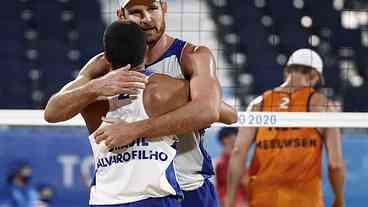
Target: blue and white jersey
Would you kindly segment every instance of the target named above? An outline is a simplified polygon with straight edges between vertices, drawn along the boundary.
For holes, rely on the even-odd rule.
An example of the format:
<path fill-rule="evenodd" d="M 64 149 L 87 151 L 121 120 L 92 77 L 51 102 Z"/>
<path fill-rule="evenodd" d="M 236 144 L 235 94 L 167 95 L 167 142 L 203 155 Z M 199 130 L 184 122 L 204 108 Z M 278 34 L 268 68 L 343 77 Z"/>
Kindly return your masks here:
<path fill-rule="evenodd" d="M 168 196 L 183 196 L 177 180 L 173 161 L 177 151 L 172 147 L 176 141 L 176 137 L 172 136 L 151 139 L 141 138 L 126 146 L 120 146 L 110 150 L 107 149 L 104 143 L 96 144 L 93 134 L 89 138 L 93 151 L 96 173 L 90 191 L 90 205 L 111 205 L 124 204 L 139 201 L 150 198 L 156 198 Z M 131 100 L 128 96 L 118 96 L 110 98 L 110 110 L 106 117 L 109 118 L 116 118 L 131 122 L 139 121 L 148 118 L 144 108 L 142 91 L 136 98 Z M 107 125 L 104 122 L 101 126 Z"/>
<path fill-rule="evenodd" d="M 185 191 L 188 191 L 197 189 L 203 185 L 205 179 L 211 177 L 214 173 L 212 162 L 210 157 L 204 148 L 202 139 L 199 132 L 194 132 L 178 137 L 178 143 L 176 143 L 177 155 L 174 161 L 177 176 L 181 189 Z M 187 42 L 177 39 L 174 42 L 160 58 L 152 64 L 146 66 L 146 68 L 154 73 L 165 74 L 178 79 L 185 79 L 184 75 L 181 68 L 181 58 L 183 50 Z"/>

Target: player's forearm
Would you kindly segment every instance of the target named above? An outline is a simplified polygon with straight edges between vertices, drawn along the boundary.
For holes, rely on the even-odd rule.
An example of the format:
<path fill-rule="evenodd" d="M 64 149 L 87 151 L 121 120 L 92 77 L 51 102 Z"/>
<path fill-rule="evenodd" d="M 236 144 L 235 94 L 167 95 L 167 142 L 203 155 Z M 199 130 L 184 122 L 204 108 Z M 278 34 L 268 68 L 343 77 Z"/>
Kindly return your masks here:
<path fill-rule="evenodd" d="M 232 107 L 224 102 L 222 102 L 220 112 L 220 118 L 219 122 L 226 124 L 232 124 L 236 122 L 238 118 L 236 110 Z"/>
<path fill-rule="evenodd" d="M 93 90 L 90 90 L 89 84 L 87 84 L 71 90 L 63 91 L 51 97 L 45 109 L 44 116 L 45 120 L 52 123 L 58 122 L 65 121 L 73 117 L 79 113 L 87 106 L 91 103 L 95 102 L 98 96 Z"/>
<path fill-rule="evenodd" d="M 329 166 L 329 180 L 333 191 L 335 196 L 335 200 L 339 202 L 344 203 L 344 189 L 345 173 L 345 169 L 343 164 L 339 164 L 341 165 L 333 166 Z"/>
<path fill-rule="evenodd" d="M 243 176 L 244 168 L 244 163 L 242 163 L 243 158 L 242 160 L 240 157 L 233 153 L 232 157 L 231 157 L 228 171 L 227 180 L 227 188 L 226 197 L 227 195 L 226 202 L 226 206 L 231 207 L 234 205 L 236 193 L 242 176 Z"/>
<path fill-rule="evenodd" d="M 219 108 L 214 104 L 211 105 L 206 103 L 204 105 L 202 100 L 200 101 L 192 101 L 180 108 L 172 112 L 163 115 L 158 117 L 154 117 L 140 122 L 136 122 L 137 126 L 136 126 L 140 131 L 139 137 L 147 137 L 152 138 L 171 135 L 178 134 L 182 134 L 202 129 L 207 127 L 219 120 Z"/>

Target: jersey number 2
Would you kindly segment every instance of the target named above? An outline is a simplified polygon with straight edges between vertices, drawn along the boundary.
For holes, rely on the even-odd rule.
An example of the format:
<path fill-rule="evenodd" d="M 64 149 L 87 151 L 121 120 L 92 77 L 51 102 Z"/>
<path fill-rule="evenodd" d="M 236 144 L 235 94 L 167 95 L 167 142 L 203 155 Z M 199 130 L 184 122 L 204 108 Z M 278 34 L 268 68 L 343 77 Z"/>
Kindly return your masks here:
<path fill-rule="evenodd" d="M 287 97 L 283 97 L 280 102 L 280 107 L 279 105 L 280 109 L 288 109 L 289 107 L 290 99 Z"/>

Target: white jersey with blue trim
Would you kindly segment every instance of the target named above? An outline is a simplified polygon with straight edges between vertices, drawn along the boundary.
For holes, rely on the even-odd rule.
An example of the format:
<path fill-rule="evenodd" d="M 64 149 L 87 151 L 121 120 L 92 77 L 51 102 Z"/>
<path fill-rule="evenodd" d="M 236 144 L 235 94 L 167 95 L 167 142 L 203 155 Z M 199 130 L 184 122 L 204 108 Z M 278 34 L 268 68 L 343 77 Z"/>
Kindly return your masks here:
<path fill-rule="evenodd" d="M 204 148 L 203 141 L 199 132 L 193 132 L 188 134 L 178 136 L 178 143 L 176 143 L 177 155 L 174 161 L 177 176 L 181 189 L 185 191 L 195 190 L 203 185 L 205 179 L 211 177 L 214 173 L 212 162 L 210 157 Z M 177 39 L 173 43 L 159 59 L 152 64 L 146 66 L 146 68 L 154 73 L 163 74 L 179 79 L 185 79 L 180 64 L 182 52 L 187 42 Z"/>
<path fill-rule="evenodd" d="M 183 196 L 179 184 L 176 177 L 173 160 L 176 154 L 176 150 L 172 147 L 176 140 L 176 137 L 170 136 L 152 139 L 141 138 L 126 146 L 116 147 L 109 151 L 104 144 L 96 144 L 93 134 L 89 138 L 93 152 L 96 170 L 90 192 L 90 205 L 113 205 L 129 203 L 151 198 L 155 198 L 169 196 Z M 135 100 L 130 100 L 129 96 L 117 96 L 110 99 L 112 110 L 107 114 L 106 118 L 121 119 L 130 122 L 138 121 L 148 118 L 144 109 L 142 91 Z M 101 126 L 106 125 L 104 122 Z"/>

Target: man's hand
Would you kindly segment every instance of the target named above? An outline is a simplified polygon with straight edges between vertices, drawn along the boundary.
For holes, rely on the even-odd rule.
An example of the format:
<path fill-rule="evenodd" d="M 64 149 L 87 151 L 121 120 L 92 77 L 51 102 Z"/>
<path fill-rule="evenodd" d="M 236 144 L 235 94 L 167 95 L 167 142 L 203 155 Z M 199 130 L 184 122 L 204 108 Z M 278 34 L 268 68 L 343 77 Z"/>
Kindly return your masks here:
<path fill-rule="evenodd" d="M 106 114 L 108 109 L 108 103 L 98 98 L 102 96 L 109 96 L 121 94 L 136 94 L 137 89 L 144 88 L 147 81 L 144 75 L 138 72 L 128 71 L 131 67 L 129 65 L 112 72 L 109 63 L 105 60 L 103 52 L 90 60 L 83 68 L 76 79 L 66 85 L 58 92 L 51 97 L 45 109 L 44 117 L 46 121 L 53 123 L 63 121 L 70 119 L 79 113 L 81 113 L 85 120 L 90 131 L 95 129 L 99 124 L 96 120 L 100 120 L 100 117 Z M 98 100 L 100 104 L 93 104 L 97 102 Z M 93 123 L 91 125 L 91 119 Z"/>
<path fill-rule="evenodd" d="M 256 177 L 252 176 L 254 177 L 251 177 L 246 174 L 245 174 L 241 177 L 240 182 L 240 187 L 244 190 L 246 191 L 248 187 L 250 181 Z"/>
<path fill-rule="evenodd" d="M 103 122 L 111 124 L 100 128 L 94 133 L 94 136 L 97 144 L 99 144 L 103 141 L 105 141 L 105 144 L 108 149 L 112 149 L 114 147 L 120 146 L 124 146 L 129 144 L 138 138 L 136 133 L 134 133 L 138 130 L 134 127 L 134 123 L 129 123 L 125 122 L 127 121 L 114 119 L 115 120 L 107 119 L 103 118 Z"/>
<path fill-rule="evenodd" d="M 135 95 L 138 94 L 138 89 L 144 89 L 147 82 L 146 77 L 144 74 L 134 71 L 127 71 L 130 69 L 130 65 L 121 68 L 110 72 L 103 76 L 97 79 L 93 80 L 89 83 L 89 90 L 96 93 L 97 96 L 113 96 L 123 94 Z"/>

